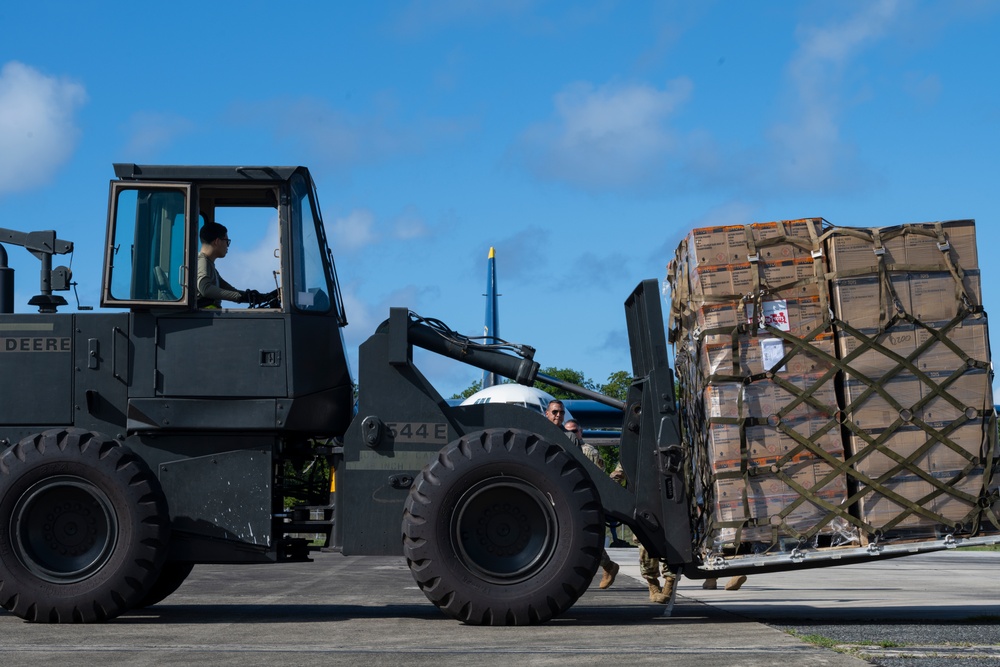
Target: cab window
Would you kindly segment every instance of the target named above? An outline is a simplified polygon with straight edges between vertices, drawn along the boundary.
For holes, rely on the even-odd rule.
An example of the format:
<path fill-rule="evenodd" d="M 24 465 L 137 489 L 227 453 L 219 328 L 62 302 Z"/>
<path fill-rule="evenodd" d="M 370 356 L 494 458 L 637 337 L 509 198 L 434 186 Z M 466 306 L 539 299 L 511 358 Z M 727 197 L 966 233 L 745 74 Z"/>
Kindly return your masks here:
<path fill-rule="evenodd" d="M 103 305 L 138 303 L 183 304 L 186 297 L 186 212 L 189 192 L 182 186 L 161 187 L 149 186 L 138 187 L 113 184 L 113 198 L 110 244 L 106 251 L 106 272 Z"/>
<path fill-rule="evenodd" d="M 330 287 L 323 261 L 326 246 L 325 239 L 321 239 L 313 209 L 308 186 L 303 176 L 297 175 L 292 180 L 292 205 L 291 210 L 293 235 L 294 305 L 301 310 L 316 312 L 327 312 L 331 309 Z"/>

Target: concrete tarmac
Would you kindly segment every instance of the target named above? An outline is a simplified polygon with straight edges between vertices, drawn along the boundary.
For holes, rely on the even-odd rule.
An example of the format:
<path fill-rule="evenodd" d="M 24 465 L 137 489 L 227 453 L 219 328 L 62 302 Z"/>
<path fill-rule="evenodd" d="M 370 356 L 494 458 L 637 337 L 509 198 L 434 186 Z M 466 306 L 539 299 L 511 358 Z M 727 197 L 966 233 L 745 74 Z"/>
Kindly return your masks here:
<path fill-rule="evenodd" d="M 854 647 L 850 632 L 866 628 L 910 628 L 912 624 L 970 628 L 975 642 L 988 636 L 996 663 L 1000 661 L 996 632 L 1000 553 L 951 552 L 836 568 L 754 576 L 737 592 L 701 590 L 699 582 L 683 580 L 672 616 L 664 616 L 664 606 L 648 603 L 648 590 L 639 577 L 636 549 L 611 549 L 611 557 L 624 565 L 614 586 L 603 592 L 594 586 L 563 616 L 539 627 L 491 628 L 464 626 L 443 616 L 417 589 L 402 558 L 317 554 L 315 563 L 265 566 L 197 566 L 185 584 L 163 603 L 101 625 L 55 626 L 26 623 L 9 614 L 0 613 L 0 633 L 4 665 L 242 665 L 401 665 L 564 665 L 653 664 L 691 667 L 795 664 L 814 666 L 861 666 L 873 663 L 861 658 L 886 647 L 869 643 Z M 961 662 L 892 662 L 892 655 L 874 655 L 875 662 L 886 665 L 980 665 L 962 658 Z M 805 641 L 789 631 L 826 638 L 828 642 Z M 919 631 L 916 640 L 925 643 L 930 634 Z M 973 653 L 972 660 L 994 658 Z"/>

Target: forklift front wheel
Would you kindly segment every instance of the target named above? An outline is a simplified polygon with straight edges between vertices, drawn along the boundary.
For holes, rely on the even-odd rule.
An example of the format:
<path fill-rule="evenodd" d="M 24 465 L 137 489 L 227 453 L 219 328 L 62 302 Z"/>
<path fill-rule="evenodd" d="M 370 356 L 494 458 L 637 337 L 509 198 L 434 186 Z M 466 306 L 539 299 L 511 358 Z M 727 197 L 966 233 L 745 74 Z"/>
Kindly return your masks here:
<path fill-rule="evenodd" d="M 0 605 L 28 621 L 55 623 L 105 621 L 132 607 L 149 591 L 159 574 L 167 552 L 169 525 L 165 499 L 157 480 L 146 464 L 127 448 L 96 433 L 77 429 L 48 431 L 26 438 L 0 455 L 0 548 Z"/>
<path fill-rule="evenodd" d="M 155 605 L 171 595 L 181 586 L 193 570 L 194 564 L 189 562 L 168 561 L 163 567 L 160 575 L 148 592 L 133 608 L 139 609 Z"/>
<path fill-rule="evenodd" d="M 470 625 L 517 625 L 544 622 L 568 609 L 585 591 L 597 569 L 604 535 L 603 512 L 599 497 L 582 467 L 560 447 L 526 431 L 497 429 L 472 433 L 447 446 L 416 478 L 404 507 L 403 532 L 404 555 L 418 584 L 432 602 L 448 614 Z"/>

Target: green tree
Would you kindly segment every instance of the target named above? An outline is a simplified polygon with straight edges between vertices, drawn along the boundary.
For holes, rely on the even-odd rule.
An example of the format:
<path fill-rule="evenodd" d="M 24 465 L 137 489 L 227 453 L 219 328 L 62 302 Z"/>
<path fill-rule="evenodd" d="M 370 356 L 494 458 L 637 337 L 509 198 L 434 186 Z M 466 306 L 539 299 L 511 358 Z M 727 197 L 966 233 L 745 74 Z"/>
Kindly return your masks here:
<path fill-rule="evenodd" d="M 482 389 L 482 380 L 476 380 L 468 387 L 462 391 L 451 396 L 452 399 L 459 399 L 463 400 L 471 396 Z"/>
<path fill-rule="evenodd" d="M 626 401 L 628 390 L 632 382 L 632 376 L 628 371 L 620 370 L 610 374 L 606 383 L 600 385 L 599 391 L 606 395 L 619 400 Z M 609 475 L 618 464 L 620 457 L 619 446 L 600 446 L 598 449 L 604 463 L 605 470 Z"/>
<path fill-rule="evenodd" d="M 620 370 L 610 374 L 607 382 L 600 387 L 599 391 L 608 396 L 624 401 L 626 400 L 628 390 L 631 385 L 632 379 L 631 373 L 624 370 Z"/>
<path fill-rule="evenodd" d="M 585 377 L 583 373 L 574 369 L 566 368 L 548 367 L 540 370 L 541 373 L 563 381 L 577 385 L 587 389 L 596 390 L 596 386 L 593 381 Z M 577 395 L 552 386 L 540 381 L 535 381 L 534 386 L 548 393 L 557 399 L 563 400 L 581 398 Z"/>

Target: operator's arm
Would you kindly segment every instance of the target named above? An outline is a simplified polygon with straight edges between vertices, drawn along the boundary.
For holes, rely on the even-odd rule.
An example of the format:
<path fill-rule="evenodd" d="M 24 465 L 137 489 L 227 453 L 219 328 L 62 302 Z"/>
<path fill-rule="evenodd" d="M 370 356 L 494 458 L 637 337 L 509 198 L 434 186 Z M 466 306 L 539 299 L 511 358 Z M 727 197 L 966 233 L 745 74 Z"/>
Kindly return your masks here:
<path fill-rule="evenodd" d="M 244 298 L 243 294 L 236 290 L 219 276 L 210 260 L 202 254 L 198 256 L 198 278 L 197 287 L 199 296 L 210 299 L 214 301 L 225 300 L 237 302 L 243 302 Z"/>

